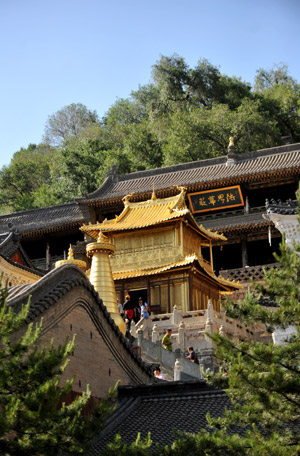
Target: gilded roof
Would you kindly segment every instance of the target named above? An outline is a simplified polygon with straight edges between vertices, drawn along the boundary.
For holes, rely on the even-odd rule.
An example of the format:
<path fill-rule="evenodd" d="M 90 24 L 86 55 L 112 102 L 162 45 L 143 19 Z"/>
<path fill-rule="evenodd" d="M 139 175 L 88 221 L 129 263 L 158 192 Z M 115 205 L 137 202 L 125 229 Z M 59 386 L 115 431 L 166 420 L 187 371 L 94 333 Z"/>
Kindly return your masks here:
<path fill-rule="evenodd" d="M 180 193 L 174 196 L 167 198 L 157 198 L 153 192 L 151 200 L 135 203 L 129 201 L 133 194 L 123 197 L 124 208 L 121 214 L 113 219 L 105 220 L 101 223 L 84 225 L 79 229 L 81 230 L 96 240 L 100 231 L 110 232 L 140 229 L 156 225 L 173 220 L 183 218 L 187 218 L 191 225 L 200 233 L 205 237 L 209 239 L 220 240 L 227 240 L 224 236 L 210 231 L 202 226 L 199 227 L 186 205 L 185 200 L 186 188 L 180 187 Z"/>
<path fill-rule="evenodd" d="M 230 289 L 243 288 L 243 286 L 237 282 L 232 281 L 227 279 L 223 277 L 217 277 L 212 270 L 210 264 L 206 262 L 203 258 L 194 254 L 186 257 L 182 260 L 165 265 L 155 268 L 149 268 L 141 269 L 133 271 L 129 271 L 113 272 L 113 279 L 116 280 L 127 279 L 145 276 L 156 275 L 163 273 L 167 271 L 178 269 L 194 264 L 198 264 L 210 278 L 217 282 L 219 285 L 223 286 L 226 290 Z"/>

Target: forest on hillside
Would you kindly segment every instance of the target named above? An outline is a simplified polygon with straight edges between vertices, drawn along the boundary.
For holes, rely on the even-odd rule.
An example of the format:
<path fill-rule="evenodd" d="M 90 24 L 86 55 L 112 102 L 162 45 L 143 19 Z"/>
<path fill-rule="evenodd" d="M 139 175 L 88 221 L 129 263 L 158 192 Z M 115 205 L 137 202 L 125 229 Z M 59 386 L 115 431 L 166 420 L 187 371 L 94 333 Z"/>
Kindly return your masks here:
<path fill-rule="evenodd" d="M 91 192 L 102 184 L 108 171 L 116 164 L 118 174 L 226 155 L 229 137 L 233 136 L 235 140 L 235 152 L 239 153 L 291 143 L 300 142 L 300 84 L 288 73 L 288 69 L 283 63 L 270 69 L 258 69 L 253 86 L 237 77 L 223 74 L 206 60 L 202 58 L 194 68 L 190 68 L 180 55 L 162 56 L 152 67 L 152 81 L 132 92 L 129 98 L 116 100 L 101 120 L 96 112 L 79 103 L 68 105 L 49 117 L 46 122 L 43 140 L 40 144 L 31 144 L 15 153 L 9 165 L 0 169 L 0 214 L 65 203 Z"/>

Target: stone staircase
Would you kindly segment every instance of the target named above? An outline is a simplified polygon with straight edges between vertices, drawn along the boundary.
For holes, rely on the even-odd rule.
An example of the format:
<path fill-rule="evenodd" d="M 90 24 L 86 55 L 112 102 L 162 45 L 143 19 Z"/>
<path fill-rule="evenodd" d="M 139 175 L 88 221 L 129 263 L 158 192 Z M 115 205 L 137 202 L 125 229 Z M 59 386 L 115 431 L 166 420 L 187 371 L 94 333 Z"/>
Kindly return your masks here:
<path fill-rule="evenodd" d="M 200 360 L 200 365 L 197 365 L 188 360 L 180 351 L 180 349 L 176 349 L 172 351 L 165 350 L 162 346 L 160 341 L 153 342 L 143 338 L 143 330 L 137 330 L 137 337 L 134 341 L 134 345 L 139 348 L 141 358 L 151 364 L 160 366 L 161 371 L 168 381 L 202 379 L 203 375 L 202 370 L 207 368 L 212 369 L 214 362 L 213 350 L 211 349 L 202 354 Z"/>

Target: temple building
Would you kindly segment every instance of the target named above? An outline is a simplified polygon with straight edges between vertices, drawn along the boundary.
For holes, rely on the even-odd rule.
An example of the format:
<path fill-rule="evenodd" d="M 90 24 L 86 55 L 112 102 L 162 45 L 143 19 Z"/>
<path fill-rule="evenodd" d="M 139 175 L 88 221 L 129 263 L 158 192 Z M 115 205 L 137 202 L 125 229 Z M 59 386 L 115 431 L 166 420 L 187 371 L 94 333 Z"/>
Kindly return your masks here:
<path fill-rule="evenodd" d="M 150 200 L 135 203 L 130 201 L 133 195 L 128 195 L 123 198 L 124 208 L 120 215 L 110 220 L 105 220 L 101 223 L 83 225 L 80 229 L 91 238 L 96 240 L 101 232 L 106 234 L 115 248 L 115 252 L 111 259 L 112 270 L 119 301 L 124 302 L 124 297 L 129 293 L 132 300 L 138 301 L 139 296 L 150 304 L 152 311 L 159 313 L 171 313 L 175 305 L 179 311 L 206 309 L 209 298 L 215 309 L 219 310 L 220 293 L 229 293 L 241 286 L 214 274 L 212 247 L 214 241 L 223 242 L 227 239 L 221 234 L 215 233 L 197 224 L 186 204 L 186 188 L 182 187 L 177 189 L 178 194 L 167 198 L 157 198 L 154 191 Z"/>
<path fill-rule="evenodd" d="M 216 274 L 247 282 L 251 276 L 259 278 L 261 274 L 261 265 L 267 266 L 274 263 L 273 252 L 277 250 L 282 235 L 272 220 L 262 218 L 266 211 L 265 200 L 278 199 L 284 200 L 294 199 L 300 177 L 300 143 L 238 154 L 234 154 L 234 146 L 231 142 L 226 156 L 149 170 L 135 172 L 125 175 L 118 175 L 116 166 L 111 170 L 102 186 L 94 192 L 71 203 L 14 213 L 0 216 L 0 245 L 12 231 L 19 234 L 19 244 L 34 267 L 46 271 L 53 269 L 56 261 L 66 258 L 70 242 L 73 246 L 75 258 L 86 260 L 84 233 L 78 230 L 84 224 L 102 222 L 105 218 L 110 219 L 123 212 L 123 197 L 132 193 L 131 204 L 150 200 L 154 185 L 157 198 L 174 197 L 178 192 L 175 185 L 187 187 L 186 204 L 199 226 L 223 234 L 227 239 L 226 244 L 221 238 L 213 243 L 213 267 Z M 202 248 L 203 258 L 210 257 L 209 248 Z M 26 267 L 26 261 L 21 260 L 22 264 Z M 11 260 L 13 256 L 4 256 Z"/>

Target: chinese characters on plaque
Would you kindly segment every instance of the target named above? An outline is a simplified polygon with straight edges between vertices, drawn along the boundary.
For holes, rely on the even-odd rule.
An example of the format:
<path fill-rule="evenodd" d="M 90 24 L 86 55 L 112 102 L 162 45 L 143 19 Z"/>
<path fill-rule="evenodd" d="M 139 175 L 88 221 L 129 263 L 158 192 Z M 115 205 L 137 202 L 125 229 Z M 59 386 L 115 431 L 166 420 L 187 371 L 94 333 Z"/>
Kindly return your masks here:
<path fill-rule="evenodd" d="M 197 213 L 209 211 L 222 209 L 231 208 L 244 205 L 243 197 L 239 186 L 240 185 L 236 186 L 206 191 L 190 194 L 188 196 L 192 213 Z"/>

